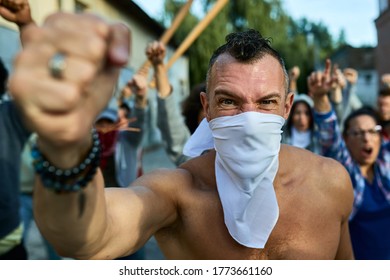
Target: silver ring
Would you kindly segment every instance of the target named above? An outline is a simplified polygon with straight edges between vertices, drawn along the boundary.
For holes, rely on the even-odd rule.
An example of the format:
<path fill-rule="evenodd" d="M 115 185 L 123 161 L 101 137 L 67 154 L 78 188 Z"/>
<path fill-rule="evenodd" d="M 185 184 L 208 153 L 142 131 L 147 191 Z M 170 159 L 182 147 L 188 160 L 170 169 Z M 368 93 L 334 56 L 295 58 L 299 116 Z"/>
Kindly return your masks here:
<path fill-rule="evenodd" d="M 65 56 L 64 54 L 60 53 L 56 53 L 49 61 L 48 66 L 50 73 L 53 78 L 59 79 L 63 78 L 63 73 L 66 67 Z"/>

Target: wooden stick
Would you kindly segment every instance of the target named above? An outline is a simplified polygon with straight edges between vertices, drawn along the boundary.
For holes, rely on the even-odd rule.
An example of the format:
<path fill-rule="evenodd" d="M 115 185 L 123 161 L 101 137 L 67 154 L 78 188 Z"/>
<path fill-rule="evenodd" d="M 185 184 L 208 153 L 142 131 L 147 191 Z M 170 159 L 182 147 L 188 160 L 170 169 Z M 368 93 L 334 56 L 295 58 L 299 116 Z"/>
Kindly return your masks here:
<path fill-rule="evenodd" d="M 160 40 L 163 44 L 167 44 L 188 13 L 189 10 L 192 4 L 193 0 L 188 0 L 187 2 L 181 9 L 175 18 L 171 25 L 169 29 L 166 30 L 160 39 Z"/>
<path fill-rule="evenodd" d="M 193 0 L 188 0 L 185 5 L 181 8 L 179 12 L 176 16 L 171 25 L 163 34 L 160 38 L 159 41 L 160 41 L 165 45 L 167 44 L 188 13 L 192 4 Z M 148 60 L 144 62 L 139 71 L 137 71 L 138 74 L 147 75 L 149 69 L 152 63 Z"/>
<path fill-rule="evenodd" d="M 171 57 L 167 63 L 166 67 L 167 71 L 176 61 L 191 45 L 199 36 L 203 31 L 216 16 L 225 5 L 227 4 L 229 0 L 218 0 L 214 6 L 210 11 L 193 29 L 179 47 L 176 51 Z"/>
<path fill-rule="evenodd" d="M 189 11 L 192 4 L 193 0 L 188 0 L 185 5 L 181 8 L 179 12 L 174 19 L 171 25 L 163 34 L 160 38 L 159 41 L 164 42 L 162 43 L 167 44 L 175 32 L 182 22 Z M 137 72 L 137 74 L 147 77 L 151 66 L 151 62 L 147 59 L 142 65 Z M 118 104 L 120 105 L 123 101 L 124 98 L 128 98 L 122 88 L 121 94 L 120 92 L 118 99 Z"/>

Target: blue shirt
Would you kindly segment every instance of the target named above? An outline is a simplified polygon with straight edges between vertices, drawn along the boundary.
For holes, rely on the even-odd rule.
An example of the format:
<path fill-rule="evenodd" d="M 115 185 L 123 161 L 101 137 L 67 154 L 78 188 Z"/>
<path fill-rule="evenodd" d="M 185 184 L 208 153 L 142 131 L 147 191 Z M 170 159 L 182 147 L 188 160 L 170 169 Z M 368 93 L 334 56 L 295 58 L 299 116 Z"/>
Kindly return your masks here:
<path fill-rule="evenodd" d="M 0 239 L 7 235 L 19 226 L 20 222 L 19 211 L 19 199 L 20 187 L 19 182 L 21 155 L 23 147 L 29 136 L 29 132 L 24 128 L 17 110 L 12 102 L 7 101 L 7 102 L 0 103 Z"/>

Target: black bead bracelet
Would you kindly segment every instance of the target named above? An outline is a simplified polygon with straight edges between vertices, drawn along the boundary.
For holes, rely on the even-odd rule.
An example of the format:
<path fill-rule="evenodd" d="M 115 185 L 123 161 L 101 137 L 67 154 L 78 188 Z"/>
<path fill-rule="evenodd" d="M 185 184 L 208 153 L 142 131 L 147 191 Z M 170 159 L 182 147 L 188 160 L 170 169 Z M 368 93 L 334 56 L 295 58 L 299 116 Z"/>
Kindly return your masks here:
<path fill-rule="evenodd" d="M 99 166 L 100 160 L 100 143 L 98 133 L 93 129 L 92 136 L 92 146 L 87 156 L 78 166 L 64 170 L 52 165 L 44 156 L 40 151 L 36 143 L 32 146 L 31 153 L 33 161 L 33 165 L 36 173 L 40 175 L 42 183 L 45 187 L 53 190 L 59 193 L 62 192 L 77 192 L 86 186 L 93 178 Z"/>

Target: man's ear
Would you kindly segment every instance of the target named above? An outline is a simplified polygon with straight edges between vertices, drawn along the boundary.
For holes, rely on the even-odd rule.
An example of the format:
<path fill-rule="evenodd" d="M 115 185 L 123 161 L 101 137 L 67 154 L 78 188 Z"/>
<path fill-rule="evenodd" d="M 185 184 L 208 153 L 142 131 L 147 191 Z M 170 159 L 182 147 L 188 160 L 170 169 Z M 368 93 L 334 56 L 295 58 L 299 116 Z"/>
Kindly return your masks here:
<path fill-rule="evenodd" d="M 293 103 L 294 99 L 294 92 L 289 92 L 287 95 L 285 104 L 284 113 L 283 117 L 287 120 L 289 116 Z"/>
<path fill-rule="evenodd" d="M 204 114 L 208 122 L 209 120 L 210 122 L 209 109 L 209 103 L 207 95 L 205 92 L 201 92 L 200 95 L 201 102 L 203 107 Z"/>

